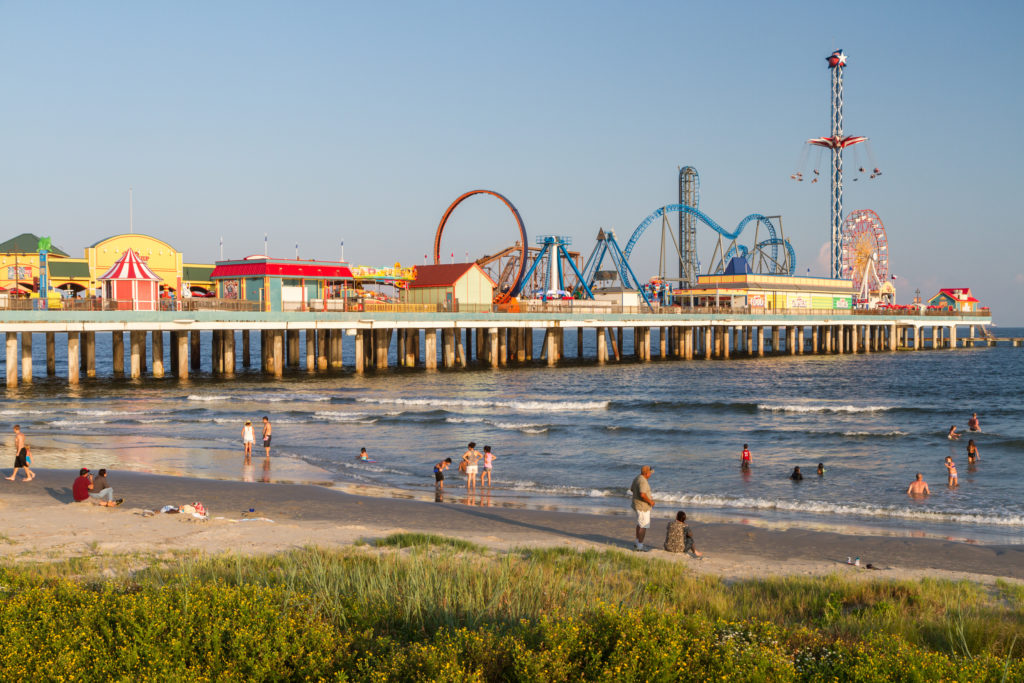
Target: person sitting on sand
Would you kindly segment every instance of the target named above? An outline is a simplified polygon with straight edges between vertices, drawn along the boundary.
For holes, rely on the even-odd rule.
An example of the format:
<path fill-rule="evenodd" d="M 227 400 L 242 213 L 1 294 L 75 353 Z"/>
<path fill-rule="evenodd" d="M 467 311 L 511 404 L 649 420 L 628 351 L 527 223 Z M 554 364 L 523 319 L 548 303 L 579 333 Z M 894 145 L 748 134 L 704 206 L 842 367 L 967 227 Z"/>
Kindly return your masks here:
<path fill-rule="evenodd" d="M 741 454 L 741 469 L 746 470 L 750 468 L 752 460 L 751 454 L 748 447 L 748 443 L 743 445 L 743 450 Z"/>
<path fill-rule="evenodd" d="M 440 491 L 444 489 L 444 470 L 448 468 L 452 463 L 452 459 L 449 457 L 435 464 L 433 471 L 435 478 L 435 488 Z"/>
<path fill-rule="evenodd" d="M 88 496 L 95 502 L 102 505 L 107 505 L 111 503 L 115 505 L 119 505 L 123 503 L 123 499 L 114 500 L 112 487 L 107 483 L 107 470 L 104 468 L 99 469 L 96 477 L 92 481 L 91 490 Z"/>
<path fill-rule="evenodd" d="M 954 488 L 958 486 L 958 476 L 955 464 L 951 456 L 946 456 L 945 460 L 945 464 L 948 474 L 948 479 L 947 484 L 950 488 Z"/>
<path fill-rule="evenodd" d="M 74 502 L 82 502 L 90 500 L 90 492 L 93 488 L 93 479 L 88 468 L 81 468 L 79 475 L 74 481 L 72 487 L 72 494 Z M 120 504 L 121 501 L 117 502 L 97 501 L 97 504 L 108 507 L 114 507 Z"/>
<path fill-rule="evenodd" d="M 955 429 L 957 429 L 955 425 L 952 425 L 949 431 L 947 436 L 949 440 L 958 440 L 960 436 Z"/>
<path fill-rule="evenodd" d="M 820 477 L 824 475 L 825 471 L 825 469 L 823 463 L 819 462 L 817 466 L 817 475 Z"/>
<path fill-rule="evenodd" d="M 676 520 L 672 521 L 668 524 L 664 549 L 669 552 L 682 553 L 690 553 L 695 557 L 700 558 L 704 555 L 695 548 L 693 538 L 690 529 L 686 523 L 686 513 L 681 510 L 677 512 Z"/>
<path fill-rule="evenodd" d="M 804 478 L 800 470 L 799 466 L 795 466 L 790 476 L 790 479 L 796 481 L 800 481 Z"/>
<path fill-rule="evenodd" d="M 930 495 L 930 491 L 927 483 L 923 479 L 922 473 L 918 472 L 914 481 L 909 486 L 907 492 L 908 495 L 916 497 L 921 497 Z"/>
<path fill-rule="evenodd" d="M 968 460 L 969 464 L 973 464 L 980 459 L 977 448 L 973 439 L 970 439 L 967 446 L 967 452 Z"/>
<path fill-rule="evenodd" d="M 967 421 L 968 430 L 972 432 L 980 432 L 980 424 L 976 412 L 972 413 L 972 417 Z"/>

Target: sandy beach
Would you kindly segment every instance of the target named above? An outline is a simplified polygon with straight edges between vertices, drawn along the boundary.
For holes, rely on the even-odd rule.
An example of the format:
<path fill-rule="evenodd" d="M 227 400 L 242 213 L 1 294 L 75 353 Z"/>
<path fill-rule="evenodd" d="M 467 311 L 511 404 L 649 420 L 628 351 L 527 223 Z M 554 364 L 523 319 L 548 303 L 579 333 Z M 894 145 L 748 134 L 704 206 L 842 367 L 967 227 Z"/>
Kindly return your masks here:
<path fill-rule="evenodd" d="M 599 515 L 462 504 L 459 490 L 448 493 L 445 504 L 404 498 L 352 494 L 313 485 L 247 483 L 115 472 L 110 477 L 116 495 L 127 500 L 118 509 L 71 502 L 71 484 L 78 472 L 67 470 L 40 470 L 34 482 L 0 480 L 0 512 L 5 520 L 0 553 L 5 562 L 49 560 L 96 554 L 157 554 L 176 551 L 268 553 L 306 546 L 336 546 L 377 539 L 395 532 L 427 532 L 462 538 L 499 550 L 522 546 L 554 546 L 630 550 L 634 529 L 631 515 Z M 692 527 L 706 558 L 701 561 L 656 550 L 642 555 L 687 562 L 695 571 L 735 579 L 782 575 L 821 575 L 837 572 L 875 578 L 918 578 L 926 576 L 989 582 L 1001 577 L 1024 581 L 1024 546 L 991 546 L 933 539 L 850 535 L 797 529 L 775 530 L 744 524 L 699 522 L 699 511 L 691 511 Z M 167 505 L 180 505 L 201 500 L 211 513 L 207 522 L 182 514 L 146 514 Z M 660 545 L 664 539 L 666 519 L 655 519 L 647 536 L 648 545 Z M 846 565 L 848 555 L 881 568 L 880 572 Z"/>

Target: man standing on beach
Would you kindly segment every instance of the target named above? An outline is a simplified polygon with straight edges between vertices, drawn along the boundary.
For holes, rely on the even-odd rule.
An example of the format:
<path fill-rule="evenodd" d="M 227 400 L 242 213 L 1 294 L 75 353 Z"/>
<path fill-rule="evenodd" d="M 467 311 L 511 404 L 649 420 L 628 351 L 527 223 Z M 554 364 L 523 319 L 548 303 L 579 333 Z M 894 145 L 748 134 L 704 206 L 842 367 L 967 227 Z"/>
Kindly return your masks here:
<path fill-rule="evenodd" d="M 923 474 L 918 472 L 915 479 L 908 488 L 907 494 L 914 497 L 921 497 L 929 495 L 930 491 L 927 483 L 923 479 Z"/>
<path fill-rule="evenodd" d="M 635 550 L 640 551 L 648 550 L 643 544 L 647 530 L 650 525 L 650 514 L 654 503 L 650 486 L 648 480 L 654 470 L 648 465 L 643 465 L 640 474 L 633 481 L 630 489 L 632 496 L 632 507 L 637 516 Z"/>
<path fill-rule="evenodd" d="M 267 459 L 269 461 L 270 453 L 270 448 L 272 436 L 272 427 L 268 417 L 263 415 L 262 421 L 263 421 L 262 437 Z"/>

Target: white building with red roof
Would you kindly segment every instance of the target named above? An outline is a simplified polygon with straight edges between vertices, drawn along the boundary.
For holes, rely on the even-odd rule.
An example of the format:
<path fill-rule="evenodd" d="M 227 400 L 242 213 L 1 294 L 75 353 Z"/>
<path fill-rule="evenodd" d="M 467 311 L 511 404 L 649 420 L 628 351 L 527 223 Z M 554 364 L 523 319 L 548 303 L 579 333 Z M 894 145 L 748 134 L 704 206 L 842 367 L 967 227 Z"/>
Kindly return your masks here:
<path fill-rule="evenodd" d="M 152 271 L 132 248 L 125 250 L 122 256 L 109 268 L 107 272 L 98 278 L 102 284 L 104 297 L 109 300 L 116 301 L 116 310 L 128 310 L 151 311 L 158 310 L 159 302 L 158 294 L 159 284 L 162 279 Z"/>
<path fill-rule="evenodd" d="M 959 312 L 976 312 L 981 308 L 979 300 L 972 295 L 970 288 L 943 288 L 935 295 L 928 300 L 928 307 L 936 307 Z"/>
<path fill-rule="evenodd" d="M 406 303 L 437 305 L 447 311 L 467 310 L 471 311 L 490 310 L 493 300 L 496 284 L 476 262 L 417 266 L 416 279 L 410 282 L 404 296 Z"/>

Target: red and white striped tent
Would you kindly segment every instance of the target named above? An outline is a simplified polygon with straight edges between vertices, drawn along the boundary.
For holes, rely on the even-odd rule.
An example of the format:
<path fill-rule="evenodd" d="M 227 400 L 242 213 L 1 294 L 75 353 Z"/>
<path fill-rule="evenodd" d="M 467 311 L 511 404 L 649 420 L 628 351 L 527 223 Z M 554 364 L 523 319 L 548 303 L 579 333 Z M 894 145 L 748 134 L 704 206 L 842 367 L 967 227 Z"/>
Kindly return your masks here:
<path fill-rule="evenodd" d="M 103 282 L 104 296 L 109 300 L 118 301 L 117 308 L 121 310 L 133 310 L 152 311 L 158 309 L 158 283 L 162 280 L 142 260 L 134 250 L 129 248 L 124 253 L 99 280 Z"/>

